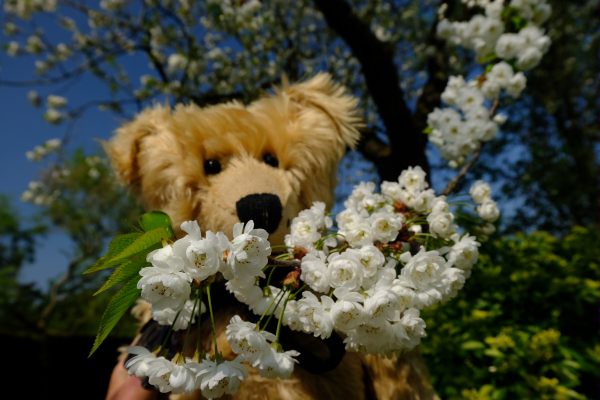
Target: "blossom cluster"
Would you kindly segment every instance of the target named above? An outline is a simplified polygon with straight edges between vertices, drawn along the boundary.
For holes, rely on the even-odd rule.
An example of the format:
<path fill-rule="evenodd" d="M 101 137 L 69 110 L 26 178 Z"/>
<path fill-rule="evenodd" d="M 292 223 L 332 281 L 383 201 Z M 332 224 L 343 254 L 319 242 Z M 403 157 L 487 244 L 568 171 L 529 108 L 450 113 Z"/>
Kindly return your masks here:
<path fill-rule="evenodd" d="M 185 236 L 150 253 L 146 259 L 151 265 L 140 270 L 141 279 L 137 283 L 142 298 L 151 303 L 153 320 L 174 330 L 189 329 L 207 309 L 214 323 L 209 286 L 224 282 L 225 288 L 259 317 L 258 322 L 244 321 L 236 314 L 225 328 L 225 335 L 235 358 L 226 362 L 218 350 L 215 330 L 215 351 L 211 356 L 198 349 L 191 358 L 179 353 L 170 360 L 162 354 L 163 349 L 131 348 L 130 353 L 134 355 L 126 364 L 130 374 L 145 378 L 162 392 L 180 393 L 200 389 L 204 396 L 211 398 L 235 392 L 251 366 L 263 377 L 289 378 L 293 372 L 299 351 L 282 348 L 279 338 L 281 325 L 325 339 L 335 334 L 341 336 L 348 351 L 388 354 L 406 351 L 416 346 L 425 335 L 425 324 L 420 315 L 421 310 L 451 298 L 461 289 L 478 257 L 478 241 L 467 233 L 460 233 L 445 196 L 437 196 L 427 183 L 425 172 L 419 166 L 403 171 L 397 182 L 383 182 L 378 194 L 373 183 L 362 183 L 355 188 L 336 219 L 338 227 L 336 231 L 323 203 L 317 202 L 294 218 L 285 241 L 286 250 L 275 257 L 264 229 L 255 229 L 252 221 L 234 225 L 231 240 L 221 232 L 202 232 L 196 220 L 184 222 L 181 226 Z M 497 219 L 497 209 L 490 211 L 490 187 L 480 183 L 470 191 L 485 221 Z M 266 329 L 265 317 L 278 319 L 277 333 L 271 333 Z M 282 268 L 285 278 L 274 278 Z"/>
<path fill-rule="evenodd" d="M 60 149 L 62 145 L 62 141 L 58 138 L 54 138 L 48 140 L 44 143 L 35 147 L 34 149 L 26 152 L 26 156 L 28 160 L 35 161 L 39 161 L 43 159 L 48 155 Z"/>
<path fill-rule="evenodd" d="M 222 232 L 214 233 L 208 230 L 203 236 L 197 221 L 186 221 L 180 227 L 188 235 L 149 254 L 147 260 L 151 265 L 140 270 L 141 277 L 137 285 L 141 292 L 141 297 L 152 305 L 152 318 L 162 325 L 169 325 L 172 330 L 183 330 L 188 328 L 207 307 L 200 299 L 200 287 L 218 274 L 227 279 L 229 287 L 254 287 L 256 278 L 266 278 L 263 270 L 267 264 L 271 249 L 265 229 L 255 229 L 252 221 L 236 224 L 233 229 L 233 240 L 229 240 Z M 188 392 L 199 388 L 204 396 L 211 398 L 234 392 L 246 374 L 242 361 L 250 364 L 266 377 L 290 377 L 297 354 L 295 350 L 281 351 L 274 334 L 259 330 L 256 325 L 235 316 L 227 328 L 227 337 L 231 347 L 238 355 L 234 361 L 223 361 L 217 353 L 214 360 L 207 357 L 200 363 L 182 357 L 178 360 L 168 360 L 142 348 L 134 348 L 131 353 L 136 355 L 126 365 L 130 373 L 140 377 L 145 377 L 162 392 Z"/>
<path fill-rule="evenodd" d="M 476 211 L 479 216 L 485 223 L 481 230 L 481 235 L 483 238 L 495 232 L 495 228 L 494 224 L 498 219 L 500 215 L 500 212 L 496 203 L 492 196 L 492 191 L 489 185 L 483 181 L 479 180 L 474 182 L 469 191 L 469 193 L 472 199 L 477 206 Z"/>
<path fill-rule="evenodd" d="M 38 12 L 48 12 L 55 11 L 57 7 L 57 0 L 6 0 L 4 7 L 4 11 L 8 14 L 13 14 L 17 15 L 22 18 L 29 18 L 33 13 Z"/>
<path fill-rule="evenodd" d="M 438 23 L 437 32 L 440 37 L 455 45 L 459 45 L 474 51 L 479 59 L 483 59 L 493 54 L 507 61 L 515 60 L 518 68 L 525 70 L 531 69 L 537 65 L 550 45 L 550 41 L 539 26 L 547 20 L 551 13 L 551 6 L 544 0 L 532 0 L 512 1 L 507 7 L 504 0 L 489 0 L 476 2 L 472 5 L 483 8 L 485 14 L 476 14 L 467 22 L 454 22 L 444 18 Z M 506 18 L 511 15 L 506 10 L 513 10 L 527 25 L 516 33 L 506 32 Z"/>
<path fill-rule="evenodd" d="M 41 206 L 52 206 L 59 199 L 69 198 L 73 187 L 73 180 L 80 182 L 82 178 L 90 180 L 95 185 L 99 183 L 110 185 L 117 189 L 117 185 L 108 174 L 108 166 L 105 159 L 94 155 L 83 157 L 75 157 L 71 160 L 62 160 L 50 166 L 40 180 L 34 180 L 29 183 L 27 188 L 21 195 L 21 200 Z M 31 150 L 26 152 L 26 156 L 30 161 L 40 162 L 58 153 L 63 147 L 63 143 L 60 139 L 54 138 L 47 141 Z"/>
<path fill-rule="evenodd" d="M 442 17 L 437 28 L 437 35 L 452 44 L 462 46 L 475 52 L 480 63 L 489 63 L 483 74 L 467 81 L 461 76 L 451 76 L 441 98 L 448 107 L 435 109 L 428 117 L 428 130 L 431 142 L 440 150 L 442 158 L 446 159 L 451 167 L 456 167 L 464 163 L 468 156 L 480 148 L 481 144 L 494 138 L 506 117 L 501 114 L 496 115 L 499 97 L 503 91 L 513 98 L 518 98 L 526 86 L 526 78 L 523 71 L 536 67 L 551 44 L 540 25 L 550 17 L 551 7 L 543 0 L 531 0 L 513 1 L 507 6 L 503 0 L 480 0 L 466 2 L 468 6 L 483 9 L 484 14 L 476 14 L 467 22 L 454 22 Z"/>
<path fill-rule="evenodd" d="M 27 188 L 21 195 L 21 200 L 25 202 L 31 202 L 36 205 L 45 205 L 47 206 L 51 204 L 55 201 L 59 194 L 59 192 L 55 191 L 49 192 L 43 183 L 39 181 L 30 181 Z"/>
<path fill-rule="evenodd" d="M 246 375 L 245 367 L 237 360 L 230 361 L 224 360 L 218 363 L 207 358 L 200 363 L 187 359 L 181 363 L 177 363 L 155 354 L 140 346 L 136 346 L 129 349 L 129 354 L 135 355 L 124 364 L 130 374 L 142 378 L 148 378 L 148 382 L 163 393 L 178 393 L 191 392 L 199 388 L 206 398 L 215 398 L 227 394 L 232 394 L 236 392 L 241 382 Z"/>

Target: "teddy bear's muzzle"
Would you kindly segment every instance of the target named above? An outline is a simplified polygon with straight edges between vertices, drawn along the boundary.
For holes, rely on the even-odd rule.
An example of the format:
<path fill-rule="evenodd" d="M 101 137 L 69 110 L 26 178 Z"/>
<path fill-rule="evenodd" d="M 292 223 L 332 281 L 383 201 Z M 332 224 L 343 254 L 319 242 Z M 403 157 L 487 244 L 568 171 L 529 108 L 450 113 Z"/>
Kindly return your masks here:
<path fill-rule="evenodd" d="M 241 222 L 246 222 L 252 219 L 256 227 L 264 229 L 271 234 L 276 231 L 282 218 L 282 205 L 278 196 L 268 193 L 261 193 L 247 195 L 236 202 L 236 212 Z"/>

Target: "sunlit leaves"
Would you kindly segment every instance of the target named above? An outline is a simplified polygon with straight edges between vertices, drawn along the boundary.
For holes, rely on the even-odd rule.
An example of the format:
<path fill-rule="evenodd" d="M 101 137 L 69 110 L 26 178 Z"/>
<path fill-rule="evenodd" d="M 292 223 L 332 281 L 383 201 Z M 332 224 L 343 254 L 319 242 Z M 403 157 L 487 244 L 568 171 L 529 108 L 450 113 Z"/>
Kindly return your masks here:
<path fill-rule="evenodd" d="M 90 355 L 94 353 L 132 304 L 139 298 L 140 292 L 137 288 L 138 276 L 139 271 L 148 264 L 146 258 L 151 251 L 161 247 L 163 242 L 174 239 L 170 218 L 163 212 L 150 212 L 140 216 L 140 225 L 143 232 L 136 232 L 119 235 L 112 240 L 107 252 L 95 265 L 88 269 L 85 273 L 91 273 L 110 268 L 117 267 L 103 285 L 95 294 L 100 294 L 118 285 L 122 284 L 110 301 L 101 319 L 96 338 Z"/>

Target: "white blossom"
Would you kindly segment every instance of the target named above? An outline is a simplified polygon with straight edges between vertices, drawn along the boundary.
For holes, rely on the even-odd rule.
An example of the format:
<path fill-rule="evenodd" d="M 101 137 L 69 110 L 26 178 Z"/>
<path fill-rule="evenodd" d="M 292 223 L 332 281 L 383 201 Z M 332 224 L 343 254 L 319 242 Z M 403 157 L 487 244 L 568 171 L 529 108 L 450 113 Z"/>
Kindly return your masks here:
<path fill-rule="evenodd" d="M 53 108 L 61 108 L 67 105 L 67 99 L 61 96 L 54 95 L 50 95 L 47 97 L 47 101 L 48 107 Z"/>
<path fill-rule="evenodd" d="M 427 221 L 429 225 L 430 233 L 437 237 L 443 238 L 447 238 L 453 234 L 456 230 L 455 226 L 453 222 L 454 218 L 450 212 L 445 212 L 442 211 L 438 212 L 433 212 L 427 217 Z"/>
<path fill-rule="evenodd" d="M 469 270 L 476 262 L 479 254 L 478 249 L 479 244 L 473 236 L 466 234 L 453 244 L 447 256 L 449 263 L 458 268 L 465 270 Z"/>
<path fill-rule="evenodd" d="M 13 57 L 17 55 L 19 53 L 20 47 L 19 43 L 15 41 L 10 41 L 7 46 L 6 49 L 6 51 L 8 55 Z"/>
<path fill-rule="evenodd" d="M 495 222 L 499 217 L 500 213 L 495 201 L 491 199 L 485 199 L 477 208 L 477 212 L 481 218 L 487 222 Z"/>
<path fill-rule="evenodd" d="M 403 346 L 407 349 L 412 349 L 420 343 L 420 339 L 426 336 L 425 329 L 425 323 L 420 316 L 419 309 L 412 308 L 405 311 L 399 323 L 404 329 L 398 331 L 401 332 L 406 333 L 405 339 Z"/>
<path fill-rule="evenodd" d="M 160 324 L 172 326 L 172 329 L 176 331 L 179 330 L 187 329 L 190 322 L 195 322 L 197 316 L 204 312 L 205 312 L 204 304 L 196 302 L 195 300 L 186 300 L 181 307 L 173 308 L 171 304 L 167 304 L 163 302 L 154 303 L 152 309 L 152 318 Z"/>
<path fill-rule="evenodd" d="M 349 290 L 354 290 L 360 288 L 364 274 L 361 262 L 355 253 L 348 251 L 341 253 L 334 253 L 330 254 L 327 260 L 328 264 L 328 271 L 329 283 L 331 287 L 336 288 L 343 287 Z"/>
<path fill-rule="evenodd" d="M 519 97 L 526 86 L 526 77 L 522 72 L 518 72 L 511 78 L 506 87 L 507 93 L 514 98 Z"/>
<path fill-rule="evenodd" d="M 397 294 L 392 289 L 385 289 L 383 290 L 379 290 L 369 297 L 364 302 L 364 310 L 367 315 L 374 319 L 381 318 L 391 318 L 397 308 L 398 300 Z"/>
<path fill-rule="evenodd" d="M 378 248 L 371 244 L 363 246 L 359 250 L 350 249 L 347 251 L 355 254 L 355 255 L 362 265 L 363 269 L 363 277 L 368 278 L 373 277 L 377 273 L 378 269 L 384 266 L 385 261 L 385 257 Z"/>
<path fill-rule="evenodd" d="M 195 371 L 191 369 L 189 364 L 180 365 L 174 364 L 173 368 L 170 373 L 169 378 L 169 385 L 172 387 L 171 392 L 176 394 L 181 393 L 189 393 L 193 392 L 196 388 L 196 380 L 197 380 Z"/>
<path fill-rule="evenodd" d="M 181 271 L 181 260 L 173 254 L 173 250 L 171 246 L 166 246 L 150 253 L 147 259 L 153 265 L 150 267 L 145 267 L 140 270 L 141 279 L 137 282 L 137 287 L 142 290 L 141 297 L 148 301 L 153 305 L 153 309 L 172 308 L 178 310 L 189 298 L 191 291 L 190 283 L 191 279 L 188 275 Z"/>
<path fill-rule="evenodd" d="M 359 352 L 388 354 L 413 349 L 425 335 L 425 324 L 418 311 L 450 298 L 462 288 L 478 256 L 478 242 L 468 234 L 458 235 L 448 198 L 437 195 L 429 188 L 423 170 L 416 167 L 406 171 L 396 183 L 382 183 L 382 194 L 375 193 L 374 184 L 361 183 L 346 202 L 346 209 L 338 215 L 339 233 L 345 235 L 348 242 L 318 251 L 314 245 L 332 225 L 322 202 L 300 213 L 295 220 L 296 231 L 287 236 L 288 254 L 292 255 L 291 247 L 303 242 L 308 250 L 300 260 L 299 276 L 304 286 L 299 292 L 290 292 L 274 281 L 264 282 L 267 260 L 271 251 L 266 231 L 253 229 L 253 222 L 235 225 L 231 242 L 222 233 L 202 232 L 196 221 L 185 221 L 180 228 L 187 234 L 175 242 L 150 253 L 146 260 L 152 265 L 141 270 L 138 288 L 142 289 L 142 297 L 151 303 L 153 318 L 161 324 L 172 326 L 174 330 L 186 329 L 204 309 L 198 299 L 190 299 L 191 289 L 215 273 L 222 272 L 227 290 L 257 315 L 273 315 L 291 329 L 326 339 L 335 331 L 343 336 L 346 349 Z M 133 357 L 125 364 L 131 374 L 145 378 L 161 392 L 184 393 L 199 389 L 204 397 L 213 398 L 235 393 L 246 374 L 244 363 L 253 367 L 265 378 L 290 378 L 299 352 L 290 349 L 284 352 L 276 335 L 234 315 L 225 329 L 225 336 L 236 359 L 232 361 L 205 359 L 199 362 L 177 357 L 171 361 L 144 348 L 132 348 Z M 488 221 L 498 216 L 489 185 L 478 180 L 469 191 L 478 206 L 478 212 Z M 429 250 L 422 246 L 416 254 L 411 254 L 412 240 L 422 243 L 422 237 L 409 235 L 426 232 L 438 238 Z M 476 106 L 468 106 L 468 118 L 483 119 L 490 116 Z M 496 70 L 497 81 L 509 80 L 510 70 Z M 437 118 L 454 120 L 454 114 L 440 111 Z M 458 79 L 452 83 L 448 96 L 453 97 L 452 89 L 462 90 Z M 31 193 L 42 184 L 34 184 Z M 46 147 L 61 146 L 53 142 Z"/>
<path fill-rule="evenodd" d="M 331 313 L 331 308 L 335 302 L 330 296 L 321 296 L 318 299 L 314 294 L 309 291 L 305 291 L 302 298 L 297 301 L 297 308 L 298 320 L 303 331 L 308 333 L 312 333 L 317 337 L 326 338 L 330 336 L 334 327 L 334 322 Z"/>
<path fill-rule="evenodd" d="M 234 276 L 237 278 L 254 278 L 258 276 L 263 277 L 262 268 L 268 263 L 268 257 L 271 253 L 271 248 L 267 239 L 268 233 L 263 229 L 254 229 L 254 224 L 252 220 L 245 224 L 237 223 L 233 229 L 233 239 L 231 242 L 231 247 L 227 258 L 228 268 L 222 271 L 226 279 L 230 279 Z"/>
<path fill-rule="evenodd" d="M 51 108 L 45 112 L 44 117 L 45 120 L 52 124 L 58 124 L 64 120 L 65 119 L 65 115 L 61 112 L 55 109 Z"/>
<path fill-rule="evenodd" d="M 318 292 L 325 293 L 330 289 L 330 280 L 328 270 L 326 263 L 326 255 L 322 252 L 311 252 L 304 256 L 301 262 L 301 274 L 300 278 L 312 289 Z"/>
<path fill-rule="evenodd" d="M 446 260 L 435 250 L 427 251 L 422 247 L 417 254 L 411 257 L 401 271 L 401 277 L 407 280 L 410 284 L 414 285 L 415 291 L 415 303 L 421 307 L 426 307 L 442 300 L 443 296 L 448 289 L 445 285 L 443 273 L 448 268 Z"/>
<path fill-rule="evenodd" d="M 162 393 L 167 393 L 173 391 L 173 387 L 170 382 L 171 375 L 176 368 L 175 364 L 163 357 L 157 357 L 148 364 L 147 376 L 149 383 L 157 388 Z"/>
<path fill-rule="evenodd" d="M 367 316 L 365 313 L 362 303 L 363 299 L 359 293 L 339 289 L 333 292 L 337 299 L 331 308 L 331 318 L 336 328 L 343 331 L 354 328 L 362 323 Z"/>
<path fill-rule="evenodd" d="M 124 365 L 130 375 L 134 375 L 138 377 L 146 377 L 148 373 L 149 364 L 156 359 L 156 355 L 144 347 L 140 346 L 134 346 L 127 349 L 128 353 L 134 355 L 134 356 L 126 361 Z"/>
<path fill-rule="evenodd" d="M 173 246 L 175 252 L 183 261 L 183 269 L 192 279 L 196 279 L 200 281 L 204 280 L 213 275 L 224 265 L 223 260 L 223 254 L 228 249 L 229 243 L 223 233 L 214 234 L 213 232 L 207 231 L 204 239 L 200 238 L 199 239 L 183 238 L 175 242 Z"/>
<path fill-rule="evenodd" d="M 270 346 L 268 351 L 264 353 L 262 357 L 255 361 L 252 365 L 257 368 L 262 376 L 269 378 L 289 378 L 293 372 L 294 368 L 294 364 L 298 361 L 293 357 L 297 357 L 300 353 L 294 350 L 291 350 L 283 352 L 278 352 Z"/>
<path fill-rule="evenodd" d="M 239 316 L 235 315 L 230 321 L 226 329 L 226 333 L 227 339 L 233 351 L 241 356 L 241 360 L 253 362 L 262 356 L 262 354 L 270 348 L 270 342 L 276 341 L 276 336 L 269 332 L 258 330 L 256 324 L 241 320 Z"/>
<path fill-rule="evenodd" d="M 188 62 L 187 58 L 183 55 L 178 53 L 173 53 L 168 57 L 167 64 L 167 68 L 169 72 L 174 73 L 172 72 L 182 71 L 184 70 Z"/>
<path fill-rule="evenodd" d="M 310 209 L 301 211 L 298 216 L 293 219 L 290 228 L 290 234 L 286 235 L 285 242 L 288 247 L 299 246 L 311 249 L 315 243 L 320 239 L 323 231 L 332 226 L 332 219 L 325 214 L 325 204 L 321 202 L 315 202 Z"/>
<path fill-rule="evenodd" d="M 469 191 L 471 198 L 478 204 L 482 204 L 483 202 L 491 197 L 491 189 L 489 185 L 485 182 L 481 180 L 476 180 L 472 185 Z"/>
<path fill-rule="evenodd" d="M 409 167 L 402 172 L 398 180 L 401 185 L 406 189 L 413 191 L 421 191 L 427 188 L 428 185 L 425 179 L 425 173 L 419 165 L 415 167 Z"/>
<path fill-rule="evenodd" d="M 234 394 L 238 389 L 241 382 L 246 376 L 246 370 L 239 360 L 228 361 L 226 360 L 218 363 L 209 359 L 205 359 L 199 364 L 193 366 L 193 369 L 196 374 L 199 385 L 202 395 L 210 399 L 220 397 L 226 394 Z"/>
<path fill-rule="evenodd" d="M 376 212 L 370 216 L 370 228 L 372 232 L 372 240 L 376 241 L 387 242 L 394 240 L 402 226 L 404 219 L 401 214 L 393 213 L 383 211 L 381 212 Z"/>

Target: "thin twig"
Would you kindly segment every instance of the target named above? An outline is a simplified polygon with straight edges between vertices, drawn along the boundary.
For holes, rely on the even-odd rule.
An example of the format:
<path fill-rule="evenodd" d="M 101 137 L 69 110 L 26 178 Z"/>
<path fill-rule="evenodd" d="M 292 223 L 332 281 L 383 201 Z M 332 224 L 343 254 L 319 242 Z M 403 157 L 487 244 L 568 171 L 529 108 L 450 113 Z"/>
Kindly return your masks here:
<path fill-rule="evenodd" d="M 452 193 L 456 188 L 459 183 L 474 165 L 480 156 L 483 147 L 483 143 L 474 153 L 468 162 L 461 168 L 459 172 L 447 185 L 442 192 L 442 195 L 448 195 Z M 498 99 L 495 99 L 490 110 L 490 119 L 496 114 L 499 104 Z"/>
<path fill-rule="evenodd" d="M 458 184 L 462 179 L 468 172 L 476 162 L 480 156 L 483 145 L 481 145 L 474 153 L 470 159 L 468 163 L 464 164 L 457 175 L 449 182 L 442 192 L 442 195 L 448 195 L 453 192 L 456 188 Z"/>
<path fill-rule="evenodd" d="M 60 289 L 69 282 L 73 277 L 77 268 L 80 264 L 82 262 L 89 257 L 89 254 L 83 254 L 78 257 L 69 263 L 67 270 L 62 277 L 51 286 L 49 294 L 49 301 L 40 314 L 37 325 L 40 330 L 45 331 L 47 327 L 47 323 L 49 318 L 54 311 L 58 303 Z"/>

